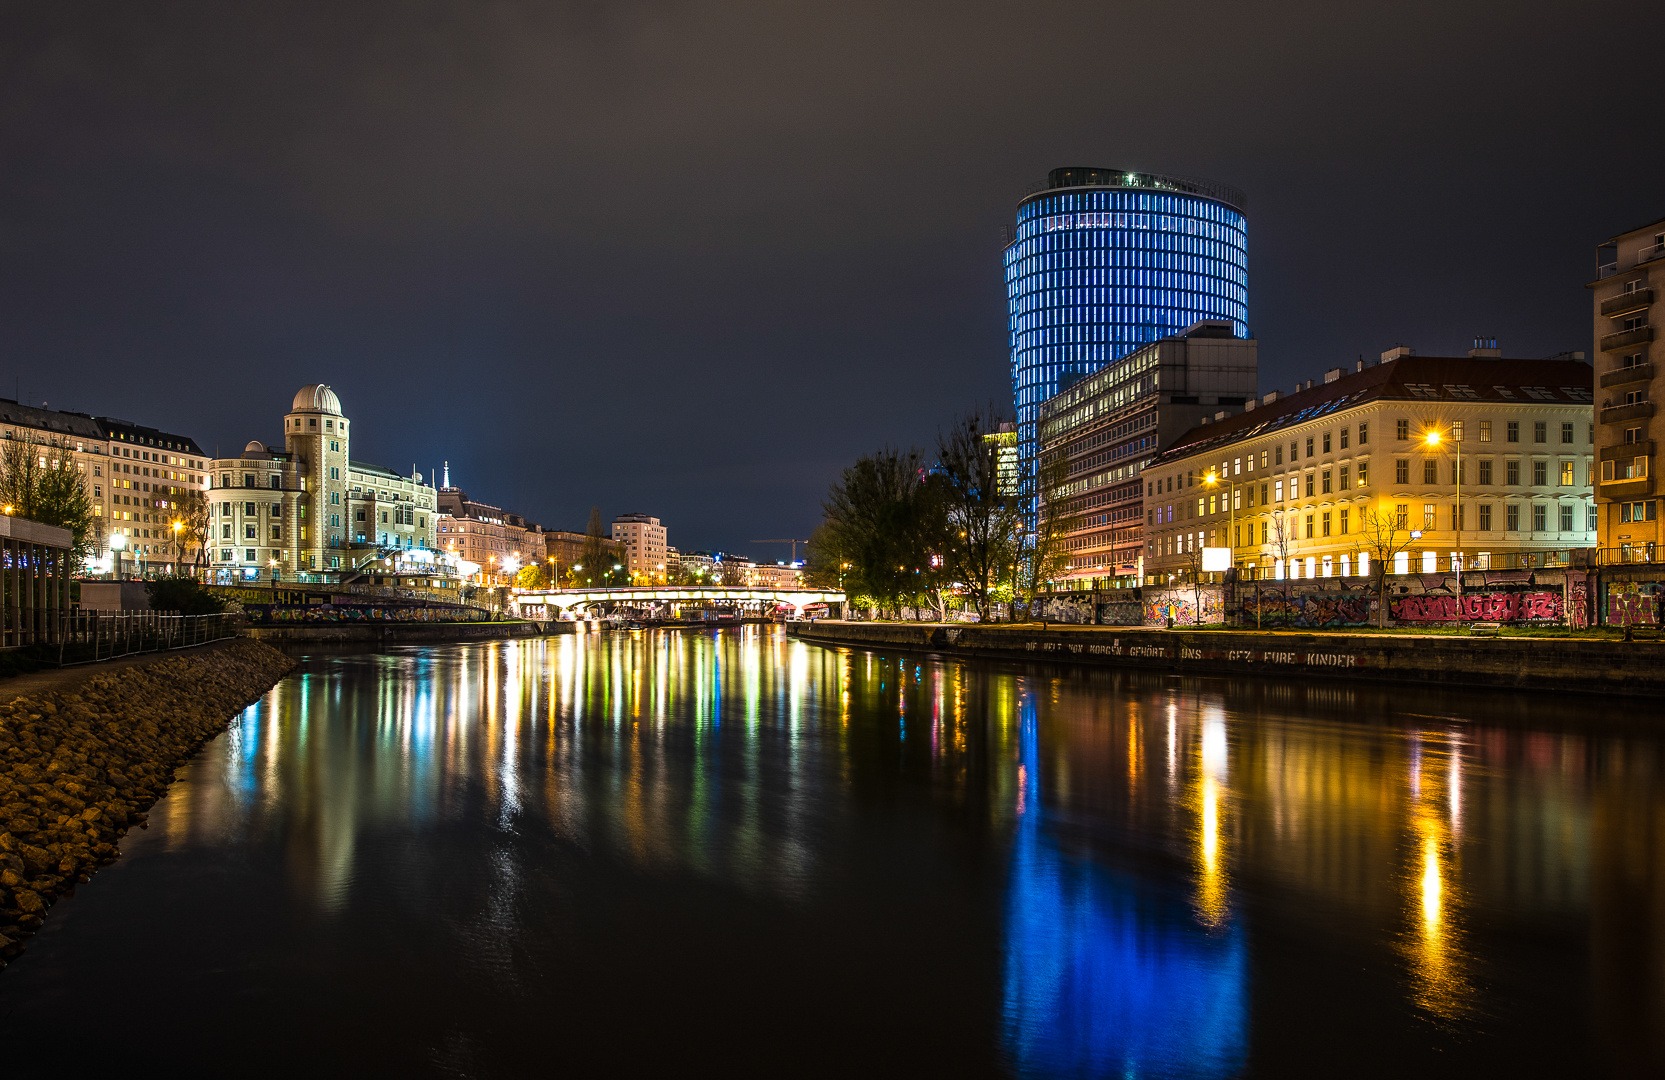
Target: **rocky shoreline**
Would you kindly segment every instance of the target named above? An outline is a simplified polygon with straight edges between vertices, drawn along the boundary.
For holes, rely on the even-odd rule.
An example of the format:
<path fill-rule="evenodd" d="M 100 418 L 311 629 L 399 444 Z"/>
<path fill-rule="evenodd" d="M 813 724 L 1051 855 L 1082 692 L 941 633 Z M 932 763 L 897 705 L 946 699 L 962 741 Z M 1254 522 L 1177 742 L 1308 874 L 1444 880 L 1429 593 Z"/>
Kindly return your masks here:
<path fill-rule="evenodd" d="M 175 771 L 296 664 L 291 658 L 263 643 L 242 638 L 222 646 L 101 672 L 63 691 L 47 691 L 0 704 L 0 969 L 23 948 L 23 940 L 39 928 L 51 904 L 119 855 L 117 842 L 130 826 L 144 822 L 146 812 L 173 780 Z"/>

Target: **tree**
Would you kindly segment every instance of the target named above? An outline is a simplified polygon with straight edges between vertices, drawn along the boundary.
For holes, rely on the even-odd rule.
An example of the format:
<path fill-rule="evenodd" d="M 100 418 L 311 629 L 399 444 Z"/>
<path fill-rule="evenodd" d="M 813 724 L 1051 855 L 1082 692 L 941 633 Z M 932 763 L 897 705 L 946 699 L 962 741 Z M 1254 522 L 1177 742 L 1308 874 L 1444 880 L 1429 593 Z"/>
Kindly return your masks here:
<path fill-rule="evenodd" d="M 1019 557 L 1015 561 L 1014 595 L 1032 609 L 1036 596 L 1043 586 L 1048 586 L 1068 569 L 1067 537 L 1078 525 L 1068 484 L 1068 461 L 1061 452 L 1043 456 L 1036 479 L 1037 504 L 1029 515 L 1029 524 L 1021 538 Z"/>
<path fill-rule="evenodd" d="M 629 576 L 617 546 L 604 535 L 599 508 L 592 507 L 579 562 L 573 568 L 574 584 L 581 586 L 623 586 L 629 584 Z"/>
<path fill-rule="evenodd" d="M 1285 605 L 1286 617 L 1289 610 L 1291 597 L 1292 557 L 1296 537 L 1293 528 L 1286 523 L 1287 514 L 1278 513 L 1272 519 L 1267 548 L 1269 554 L 1282 569 L 1284 583 Z"/>
<path fill-rule="evenodd" d="M 183 564 L 191 550 L 195 548 L 198 555 L 192 564 L 200 569 L 207 562 L 206 547 L 210 537 L 212 504 L 207 494 L 199 488 L 176 488 L 171 498 L 175 520 L 179 521 L 182 526 L 178 532 L 178 542 L 181 550 L 179 562 Z"/>
<path fill-rule="evenodd" d="M 1378 628 L 1385 628 L 1388 611 L 1386 580 L 1390 565 L 1396 555 L 1410 544 L 1412 538 L 1396 509 L 1391 511 L 1378 506 L 1365 511 L 1361 516 L 1355 551 L 1371 559 L 1371 572 L 1378 600 Z"/>
<path fill-rule="evenodd" d="M 869 596 L 881 610 L 887 607 L 899 617 L 903 599 L 923 595 L 921 575 L 934 570 L 930 557 L 944 539 L 936 523 L 942 520 L 934 484 L 926 485 L 922 454 L 916 449 L 903 450 L 887 447 L 861 458 L 843 472 L 823 503 L 822 549 L 838 552 L 847 592 Z"/>
<path fill-rule="evenodd" d="M 728 587 L 739 587 L 747 584 L 745 568 L 742 564 L 728 560 L 721 560 L 716 565 L 715 569 L 720 585 Z"/>
<path fill-rule="evenodd" d="M 993 407 L 965 416 L 937 435 L 938 466 L 934 474 L 946 527 L 943 545 L 943 568 L 950 579 L 960 582 L 983 622 L 990 620 L 992 597 L 1016 560 L 1023 523 L 1022 503 L 1011 477 L 1002 474 L 1001 416 Z"/>
<path fill-rule="evenodd" d="M 184 615 L 202 615 L 219 613 L 225 609 L 225 604 L 202 584 L 193 578 L 185 576 L 176 576 L 153 579 L 145 583 L 145 590 L 152 609 L 160 611 L 176 611 Z"/>
<path fill-rule="evenodd" d="M 6 441 L 0 455 L 0 502 L 7 508 L 6 513 L 44 524 L 69 529 L 72 537 L 68 561 L 72 572 L 78 571 L 89 559 L 93 550 L 96 520 L 84 476 L 67 441 L 54 437 L 43 438 L 28 435 Z"/>
<path fill-rule="evenodd" d="M 515 576 L 515 586 L 522 589 L 537 590 L 546 589 L 549 585 L 549 578 L 544 566 L 535 562 L 521 568 Z"/>

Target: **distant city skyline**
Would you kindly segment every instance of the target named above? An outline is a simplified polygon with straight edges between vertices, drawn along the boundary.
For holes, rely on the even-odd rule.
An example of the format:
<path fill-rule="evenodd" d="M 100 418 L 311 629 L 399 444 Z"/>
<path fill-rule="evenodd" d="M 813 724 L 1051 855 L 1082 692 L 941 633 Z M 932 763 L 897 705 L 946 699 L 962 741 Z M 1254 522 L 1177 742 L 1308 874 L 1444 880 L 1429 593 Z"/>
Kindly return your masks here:
<path fill-rule="evenodd" d="M 187 432 L 212 453 L 278 438 L 270 408 L 307 382 L 330 382 L 360 415 L 367 459 L 428 471 L 442 458 L 481 497 L 556 527 L 581 528 L 591 506 L 659 515 L 687 547 L 749 550 L 752 537 L 809 535 L 827 486 L 850 460 L 887 442 L 924 444 L 956 414 L 1012 396 L 999 234 L 1022 190 L 1061 163 L 1213 177 L 1251 193 L 1252 334 L 1261 342 L 1261 393 L 1405 343 L 1426 355 L 1460 355 L 1478 334 L 1520 357 L 1590 349 L 1591 242 L 1660 216 L 1658 187 L 1615 179 L 1661 175 L 1665 145 L 1596 134 L 1614 99 L 1597 73 L 1614 63 L 1612 29 L 1565 3 L 1483 8 L 1137 9 L 1050 3 L 1006 18 L 917 5 L 895 19 L 849 5 L 806 5 L 767 20 L 748 10 L 504 7 L 504 19 L 481 18 L 475 5 L 438 3 L 419 20 L 391 8 L 184 9 L 174 18 L 99 2 L 7 13 L 8 109 L 0 113 L 0 395 Z M 1638 8 L 1632 35 L 1643 41 L 1665 25 L 1665 13 Z M 1165 47 L 1179 35 L 1188 43 L 1181 71 Z M 1104 56 L 1117 57 L 1116 91 L 1104 86 Z M 1036 41 L 1029 26 L 1069 27 Z"/>

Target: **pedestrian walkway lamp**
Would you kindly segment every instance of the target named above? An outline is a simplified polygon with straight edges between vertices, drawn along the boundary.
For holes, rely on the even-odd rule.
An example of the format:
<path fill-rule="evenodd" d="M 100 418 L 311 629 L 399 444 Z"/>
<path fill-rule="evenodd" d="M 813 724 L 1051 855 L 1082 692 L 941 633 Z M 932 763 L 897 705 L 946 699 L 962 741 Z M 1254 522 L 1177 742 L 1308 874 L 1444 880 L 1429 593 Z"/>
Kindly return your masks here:
<path fill-rule="evenodd" d="M 108 545 L 114 557 L 114 580 L 121 581 L 121 553 L 126 544 L 126 537 L 122 534 L 118 532 L 112 534 Z"/>
<path fill-rule="evenodd" d="M 1456 578 L 1456 594 L 1459 612 L 1462 608 L 1463 582 L 1462 571 L 1465 564 L 1461 544 L 1461 523 L 1462 519 L 1460 497 L 1461 469 L 1461 438 L 1457 436 L 1458 429 L 1454 424 L 1450 440 L 1454 447 L 1454 475 L 1455 495 L 1453 517 L 1456 553 L 1454 570 Z M 1437 449 L 1441 446 L 1444 436 L 1436 429 L 1431 429 L 1425 435 L 1426 446 Z"/>

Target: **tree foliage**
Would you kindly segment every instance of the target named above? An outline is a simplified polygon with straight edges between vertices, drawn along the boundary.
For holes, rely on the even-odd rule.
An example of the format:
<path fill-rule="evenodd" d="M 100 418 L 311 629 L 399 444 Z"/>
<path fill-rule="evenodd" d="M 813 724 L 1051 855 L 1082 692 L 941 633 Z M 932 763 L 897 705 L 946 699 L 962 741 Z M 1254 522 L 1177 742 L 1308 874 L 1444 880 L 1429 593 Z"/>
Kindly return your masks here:
<path fill-rule="evenodd" d="M 823 503 L 824 522 L 811 541 L 812 560 L 837 566 L 846 594 L 869 597 L 875 606 L 898 614 L 905 602 L 941 608 L 943 586 L 948 579 L 943 556 L 948 530 L 948 516 L 940 478 L 928 474 L 921 451 L 887 447 L 858 460 L 844 472 Z"/>
<path fill-rule="evenodd" d="M 159 611 L 176 611 L 185 615 L 202 615 L 219 613 L 225 609 L 225 604 L 205 586 L 190 576 L 174 576 L 148 580 L 145 584 L 145 590 L 152 609 Z"/>
<path fill-rule="evenodd" d="M 88 560 L 94 548 L 96 521 L 84 474 L 74 460 L 71 446 L 61 438 L 26 435 L 5 442 L 0 452 L 0 503 L 10 508 L 7 513 L 43 524 L 68 529 L 72 535 L 69 565 L 78 569 Z"/>

